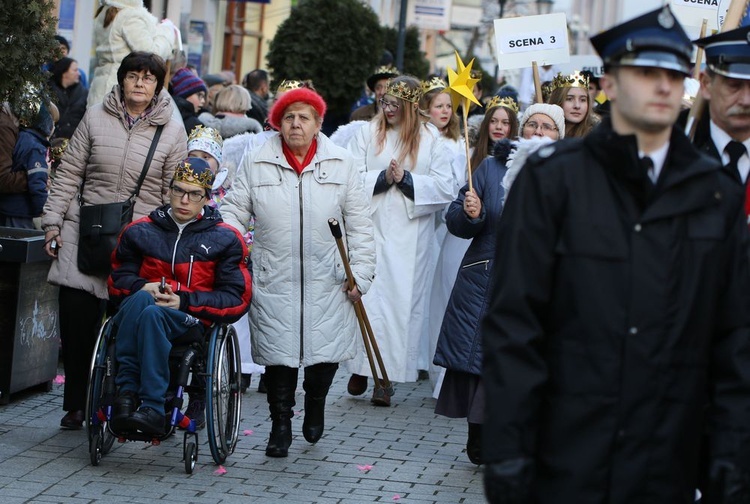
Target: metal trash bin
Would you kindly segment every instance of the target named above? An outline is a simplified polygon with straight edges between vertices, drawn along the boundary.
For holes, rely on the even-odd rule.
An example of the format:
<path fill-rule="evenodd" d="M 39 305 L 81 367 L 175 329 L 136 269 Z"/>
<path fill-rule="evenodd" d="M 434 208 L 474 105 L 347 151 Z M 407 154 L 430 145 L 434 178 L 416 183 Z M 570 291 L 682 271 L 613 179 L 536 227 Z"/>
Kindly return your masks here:
<path fill-rule="evenodd" d="M 47 275 L 51 261 L 43 249 L 45 234 L 41 231 L 4 227 L 0 227 L 0 404 L 8 404 L 13 393 L 36 386 L 49 390 L 56 375 L 60 345 L 58 317 L 58 288 L 47 283 Z"/>

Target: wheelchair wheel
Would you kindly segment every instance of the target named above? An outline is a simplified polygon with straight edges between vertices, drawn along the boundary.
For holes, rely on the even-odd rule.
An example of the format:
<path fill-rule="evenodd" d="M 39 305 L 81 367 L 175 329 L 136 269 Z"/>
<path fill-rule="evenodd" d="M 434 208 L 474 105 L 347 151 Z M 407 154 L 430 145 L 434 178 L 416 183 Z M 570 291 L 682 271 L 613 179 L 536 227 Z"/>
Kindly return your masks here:
<path fill-rule="evenodd" d="M 241 363 L 236 332 L 232 326 L 228 325 L 212 330 L 208 351 L 206 389 L 208 443 L 213 458 L 216 464 L 222 464 L 235 449 L 238 437 L 241 401 L 240 387 L 241 375 Z"/>
<path fill-rule="evenodd" d="M 112 325 L 111 318 L 102 325 L 95 347 L 90 366 L 85 413 L 85 419 L 89 442 L 89 448 L 92 464 L 97 466 L 103 455 L 107 454 L 112 448 L 115 438 L 109 431 L 107 427 L 108 419 L 101 409 L 102 399 L 105 394 L 105 389 L 110 388 L 114 387 L 111 362 L 110 363 L 112 349 L 109 344 Z"/>
<path fill-rule="evenodd" d="M 184 454 L 185 470 L 187 474 L 192 474 L 196 464 L 197 458 L 197 445 L 191 441 L 186 444 L 184 448 Z"/>

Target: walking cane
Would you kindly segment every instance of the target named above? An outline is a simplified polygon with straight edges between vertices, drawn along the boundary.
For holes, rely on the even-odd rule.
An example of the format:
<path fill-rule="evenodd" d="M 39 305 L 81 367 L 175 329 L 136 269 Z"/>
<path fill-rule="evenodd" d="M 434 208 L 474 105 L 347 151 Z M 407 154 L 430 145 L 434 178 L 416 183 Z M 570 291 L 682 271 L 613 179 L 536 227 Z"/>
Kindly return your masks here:
<path fill-rule="evenodd" d="M 382 398 L 384 395 L 390 397 L 394 395 L 394 389 L 388 377 L 373 331 L 366 313 L 364 305 L 361 300 L 353 303 L 356 315 L 358 320 L 366 351 L 370 368 L 375 384 L 374 399 Z M 332 218 L 327 221 L 334 237 L 344 265 L 349 291 L 355 287 L 355 283 L 348 259 L 346 251 L 343 244 L 341 228 L 337 220 Z M 373 358 L 373 350 L 381 373 L 382 379 L 378 377 Z"/>

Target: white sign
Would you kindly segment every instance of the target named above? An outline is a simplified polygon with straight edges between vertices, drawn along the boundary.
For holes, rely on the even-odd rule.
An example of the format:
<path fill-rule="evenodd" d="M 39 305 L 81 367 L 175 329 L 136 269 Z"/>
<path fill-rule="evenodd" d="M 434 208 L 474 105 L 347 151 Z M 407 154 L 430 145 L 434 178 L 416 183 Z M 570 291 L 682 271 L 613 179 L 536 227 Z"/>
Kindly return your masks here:
<path fill-rule="evenodd" d="M 495 39 L 499 69 L 503 70 L 529 67 L 535 61 L 540 65 L 549 65 L 569 62 L 570 58 L 567 27 L 565 14 L 560 13 L 545 15 L 498 19 L 494 20 Z"/>
<path fill-rule="evenodd" d="M 595 77 L 601 77 L 604 73 L 603 63 L 600 57 L 592 54 L 593 55 L 572 55 L 569 62 L 565 64 L 561 64 L 557 65 L 558 71 L 565 75 L 569 75 L 577 71 L 589 71 L 593 73 Z"/>
<path fill-rule="evenodd" d="M 692 26 L 701 27 L 704 19 L 707 19 L 707 34 L 711 30 L 715 30 L 719 28 L 718 17 L 720 0 L 671 0 L 671 6 L 674 13 L 681 25 L 688 26 Z"/>
<path fill-rule="evenodd" d="M 407 21 L 407 25 L 415 25 L 422 29 L 429 29 L 441 31 L 450 29 L 452 0 L 412 0 L 408 2 Z"/>

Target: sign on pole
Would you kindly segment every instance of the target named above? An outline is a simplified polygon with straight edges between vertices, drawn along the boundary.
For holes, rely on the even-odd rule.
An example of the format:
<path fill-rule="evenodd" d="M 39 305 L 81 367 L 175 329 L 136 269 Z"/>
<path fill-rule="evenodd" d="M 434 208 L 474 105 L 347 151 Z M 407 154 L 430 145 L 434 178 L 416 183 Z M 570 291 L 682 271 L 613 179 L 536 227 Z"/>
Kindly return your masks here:
<path fill-rule="evenodd" d="M 451 12 L 452 0 L 410 0 L 408 3 L 407 20 L 407 25 L 415 25 L 421 29 L 444 30 L 449 30 L 451 25 Z"/>
<path fill-rule="evenodd" d="M 504 70 L 530 67 L 533 61 L 541 65 L 547 65 L 567 63 L 570 58 L 567 27 L 565 14 L 561 13 L 554 14 L 498 19 L 494 20 L 495 38 L 499 70 Z"/>
<path fill-rule="evenodd" d="M 720 27 L 719 20 L 720 0 L 671 0 L 671 7 L 675 16 L 682 25 L 689 26 L 701 27 L 704 19 L 707 19 L 707 30 L 716 30 Z M 725 7 L 722 18 L 726 11 Z"/>

